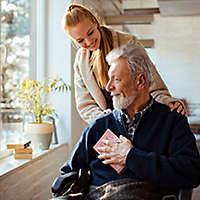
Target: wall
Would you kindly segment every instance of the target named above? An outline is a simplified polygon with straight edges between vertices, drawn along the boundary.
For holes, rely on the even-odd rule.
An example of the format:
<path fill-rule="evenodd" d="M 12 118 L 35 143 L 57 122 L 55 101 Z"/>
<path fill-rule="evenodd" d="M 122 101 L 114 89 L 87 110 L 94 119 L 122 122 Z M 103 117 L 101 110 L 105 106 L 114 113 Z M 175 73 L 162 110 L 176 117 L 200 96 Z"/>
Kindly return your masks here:
<path fill-rule="evenodd" d="M 189 103 L 200 103 L 200 94 L 199 90 L 200 86 L 200 65 L 200 41 L 199 37 L 200 33 L 200 17 L 164 17 L 160 17 L 160 15 L 155 15 L 155 21 L 153 25 L 147 25 L 129 26 L 133 34 L 135 34 L 139 37 L 144 38 L 153 38 L 155 41 L 155 48 L 150 50 L 149 51 L 151 57 L 156 66 L 163 78 L 169 89 L 171 93 L 174 97 L 182 98 L 186 98 Z"/>
<path fill-rule="evenodd" d="M 59 0 L 59 4 L 57 0 L 52 0 L 46 2 L 47 10 L 47 30 L 46 37 L 48 37 L 46 49 L 47 53 L 47 73 L 48 77 L 62 77 L 66 82 L 71 84 L 71 45 L 63 30 L 61 26 L 61 20 L 64 14 L 67 5 L 70 1 L 63 0 Z M 64 94 L 58 93 L 51 98 L 51 102 L 55 105 L 55 109 L 59 116 L 57 126 L 58 138 L 59 144 L 70 140 L 71 136 L 71 93 Z"/>

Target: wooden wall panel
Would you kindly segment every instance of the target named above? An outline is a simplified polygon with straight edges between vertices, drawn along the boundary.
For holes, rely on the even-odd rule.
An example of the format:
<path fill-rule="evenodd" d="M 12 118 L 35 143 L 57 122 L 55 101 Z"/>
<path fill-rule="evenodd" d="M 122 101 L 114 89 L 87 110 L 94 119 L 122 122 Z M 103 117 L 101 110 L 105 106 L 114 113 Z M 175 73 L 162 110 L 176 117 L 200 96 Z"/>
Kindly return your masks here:
<path fill-rule="evenodd" d="M 198 0 L 158 0 L 158 2 L 160 9 L 161 16 L 200 16 L 200 1 Z"/>

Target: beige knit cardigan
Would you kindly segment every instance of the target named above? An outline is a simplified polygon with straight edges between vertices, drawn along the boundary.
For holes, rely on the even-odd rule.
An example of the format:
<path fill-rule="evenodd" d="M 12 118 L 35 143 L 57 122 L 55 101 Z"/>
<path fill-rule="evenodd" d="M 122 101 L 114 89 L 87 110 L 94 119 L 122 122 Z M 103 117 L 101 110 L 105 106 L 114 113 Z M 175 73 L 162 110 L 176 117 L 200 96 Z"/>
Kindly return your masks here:
<path fill-rule="evenodd" d="M 75 96 L 76 106 L 79 113 L 82 119 L 88 123 L 89 123 L 96 119 L 98 116 L 103 115 L 103 111 L 107 108 L 106 100 L 102 92 L 97 83 L 93 74 L 90 70 L 89 59 L 89 50 L 82 48 L 80 48 L 77 52 L 74 64 L 74 82 Z M 176 101 L 176 99 L 172 98 L 166 86 L 157 71 L 154 65 L 152 63 L 152 82 L 150 88 L 150 93 L 157 101 L 167 105 L 170 102 Z M 112 33 L 114 42 L 113 47 L 116 48 L 132 39 L 137 45 L 141 45 L 135 36 L 130 35 L 126 33 L 118 32 L 114 31 L 114 30 L 109 28 Z"/>

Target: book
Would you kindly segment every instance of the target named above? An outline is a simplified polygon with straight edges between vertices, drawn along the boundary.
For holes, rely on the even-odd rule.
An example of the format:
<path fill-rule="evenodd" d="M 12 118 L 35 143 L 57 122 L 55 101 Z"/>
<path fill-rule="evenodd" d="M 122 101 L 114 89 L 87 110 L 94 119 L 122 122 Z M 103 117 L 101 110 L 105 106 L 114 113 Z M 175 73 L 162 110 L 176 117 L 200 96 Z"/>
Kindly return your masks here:
<path fill-rule="evenodd" d="M 102 140 L 113 140 L 115 142 L 120 142 L 120 139 L 109 129 L 107 129 L 100 139 L 97 142 L 94 146 L 93 148 L 100 154 L 101 154 L 98 150 L 98 149 L 96 148 L 105 146 L 103 142 L 102 144 Z M 115 169 L 118 173 L 122 173 L 121 172 L 124 168 L 124 166 L 123 165 L 115 164 L 111 164 L 110 166 L 114 168 L 112 169 Z"/>
<path fill-rule="evenodd" d="M 32 148 L 18 148 L 20 149 L 15 149 L 15 154 L 31 154 L 32 152 Z"/>
<path fill-rule="evenodd" d="M 24 144 L 7 144 L 7 149 L 24 149 L 29 147 L 31 143 L 31 141 L 28 142 Z"/>
<path fill-rule="evenodd" d="M 24 148 L 24 145 L 22 144 L 7 144 L 7 149 L 20 149 Z"/>
<path fill-rule="evenodd" d="M 14 154 L 14 158 L 17 159 L 32 159 L 32 154 L 28 153 L 24 154 L 19 153 L 21 154 Z"/>

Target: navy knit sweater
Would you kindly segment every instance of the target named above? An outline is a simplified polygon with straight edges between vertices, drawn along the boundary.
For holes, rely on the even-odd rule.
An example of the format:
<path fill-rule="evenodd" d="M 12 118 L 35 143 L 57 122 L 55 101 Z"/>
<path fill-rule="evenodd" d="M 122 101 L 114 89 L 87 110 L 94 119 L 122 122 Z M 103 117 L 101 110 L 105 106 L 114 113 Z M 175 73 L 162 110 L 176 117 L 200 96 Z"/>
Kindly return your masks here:
<path fill-rule="evenodd" d="M 200 183 L 200 156 L 196 144 L 195 138 L 189 127 L 186 117 L 179 114 L 175 111 L 171 112 L 168 107 L 155 101 L 153 104 L 148 110 L 142 118 L 135 132 L 133 142 L 132 140 L 133 147 L 128 154 L 126 162 L 126 170 L 119 175 L 110 165 L 104 165 L 101 160 L 97 158 L 98 154 L 93 148 L 93 147 L 102 135 L 108 128 L 118 136 L 122 135 L 128 138 L 128 135 L 123 124 L 120 110 L 115 110 L 111 113 L 105 115 L 99 118 L 86 128 L 74 150 L 69 161 L 65 163 L 61 170 L 61 175 L 73 171 L 77 171 L 81 168 L 86 170 L 90 170 L 92 177 L 92 184 L 98 186 L 112 180 L 127 178 L 133 178 L 159 185 L 176 189 L 187 187 L 197 187 Z"/>

